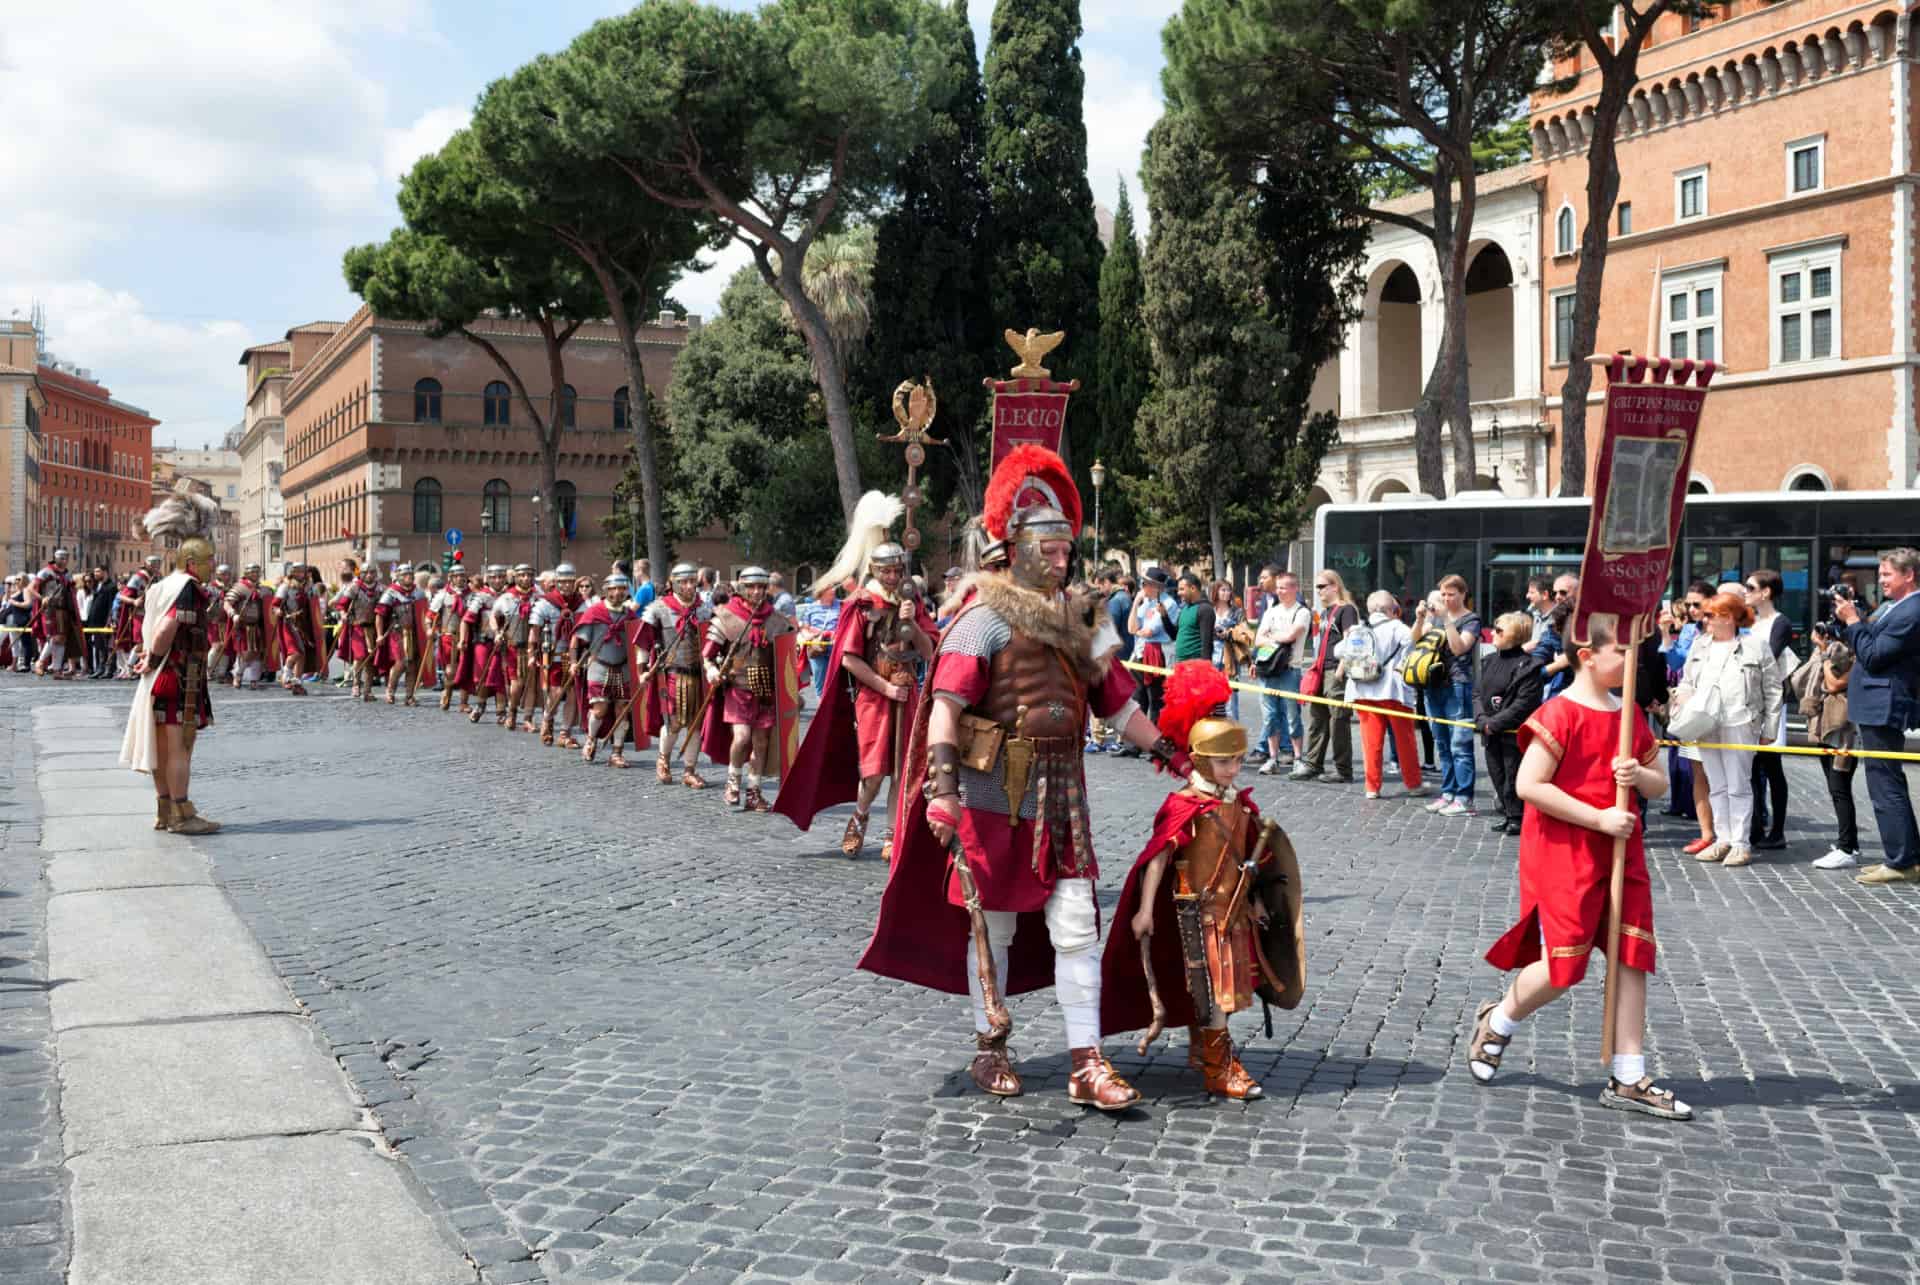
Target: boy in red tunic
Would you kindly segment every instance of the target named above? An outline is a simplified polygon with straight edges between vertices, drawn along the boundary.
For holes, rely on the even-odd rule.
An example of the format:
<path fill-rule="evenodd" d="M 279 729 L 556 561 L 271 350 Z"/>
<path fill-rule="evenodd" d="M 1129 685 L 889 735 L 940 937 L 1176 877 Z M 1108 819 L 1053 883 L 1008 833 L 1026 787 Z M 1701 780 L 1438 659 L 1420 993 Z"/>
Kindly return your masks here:
<path fill-rule="evenodd" d="M 1503 999 L 1481 1005 L 1469 1048 L 1468 1069 L 1478 1084 L 1490 1083 L 1521 1020 L 1579 983 L 1595 950 L 1604 950 L 1614 839 L 1627 839 L 1613 1064 L 1601 1105 L 1673 1120 L 1691 1120 L 1693 1110 L 1646 1074 L 1643 1047 L 1648 974 L 1654 970 L 1655 946 L 1650 886 L 1637 813 L 1614 805 L 1617 784 L 1654 799 L 1668 789 L 1662 760 L 1644 715 L 1634 709 L 1633 754 L 1616 758 L 1622 705 L 1612 691 L 1622 682 L 1630 652 L 1597 620 L 1590 623 L 1592 640 L 1572 653 L 1577 675 L 1568 690 L 1530 716 L 1519 733 L 1522 756 L 1516 789 L 1525 806 L 1520 839 L 1520 919 L 1485 955 L 1497 969 L 1521 969 Z"/>

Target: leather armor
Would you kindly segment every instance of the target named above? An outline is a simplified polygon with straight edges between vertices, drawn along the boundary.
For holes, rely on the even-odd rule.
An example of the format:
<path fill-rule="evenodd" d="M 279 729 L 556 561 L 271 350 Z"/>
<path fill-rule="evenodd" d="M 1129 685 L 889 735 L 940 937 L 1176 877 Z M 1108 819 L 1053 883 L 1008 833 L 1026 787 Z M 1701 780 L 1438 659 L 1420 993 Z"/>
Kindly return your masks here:
<path fill-rule="evenodd" d="M 1016 633 L 1011 642 L 995 653 L 990 662 L 988 692 L 981 702 L 967 712 L 989 718 L 1015 734 L 1038 740 L 1078 739 L 1084 730 L 1086 715 L 1086 687 L 1068 659 L 1053 647 Z M 1016 727 L 1019 708 L 1026 706 L 1025 720 Z"/>
<path fill-rule="evenodd" d="M 1177 850 L 1175 869 L 1182 874 L 1175 890 L 1183 894 L 1213 893 L 1208 908 L 1224 907 L 1240 877 L 1237 862 L 1250 852 L 1257 839 L 1250 826 L 1248 812 L 1235 801 L 1225 800 L 1195 823 L 1195 838 Z M 1244 897 L 1236 921 L 1246 915 L 1246 902 Z"/>
<path fill-rule="evenodd" d="M 889 602 L 870 594 L 858 607 L 866 616 L 862 655 L 872 669 L 884 679 L 892 681 L 911 671 L 910 646 L 904 640 L 898 602 Z"/>
<path fill-rule="evenodd" d="M 527 609 L 528 600 L 517 594 L 503 595 L 501 601 L 505 606 L 505 639 L 509 646 L 519 649 L 525 648 L 529 638 L 530 626 Z"/>

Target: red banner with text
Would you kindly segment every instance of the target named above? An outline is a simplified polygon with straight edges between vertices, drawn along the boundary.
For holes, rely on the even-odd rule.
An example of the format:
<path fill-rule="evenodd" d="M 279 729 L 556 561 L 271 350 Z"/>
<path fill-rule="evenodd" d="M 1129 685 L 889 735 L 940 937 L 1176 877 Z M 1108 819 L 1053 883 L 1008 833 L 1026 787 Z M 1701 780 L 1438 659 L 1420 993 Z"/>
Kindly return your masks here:
<path fill-rule="evenodd" d="M 1080 389 L 1080 381 L 1058 382 L 1046 379 L 1029 378 L 1023 379 L 986 381 L 993 392 L 993 438 L 989 472 L 1018 446 L 1031 442 L 1056 452 L 1060 452 L 1070 394 Z"/>
<path fill-rule="evenodd" d="M 1716 364 L 1616 356 L 1609 367 L 1604 433 L 1594 467 L 1593 500 L 1571 635 L 1577 642 L 1589 639 L 1588 620 L 1596 614 L 1617 617 L 1617 640 L 1629 644 L 1653 631 L 1661 600 L 1668 589 L 1683 515 L 1701 410 Z"/>

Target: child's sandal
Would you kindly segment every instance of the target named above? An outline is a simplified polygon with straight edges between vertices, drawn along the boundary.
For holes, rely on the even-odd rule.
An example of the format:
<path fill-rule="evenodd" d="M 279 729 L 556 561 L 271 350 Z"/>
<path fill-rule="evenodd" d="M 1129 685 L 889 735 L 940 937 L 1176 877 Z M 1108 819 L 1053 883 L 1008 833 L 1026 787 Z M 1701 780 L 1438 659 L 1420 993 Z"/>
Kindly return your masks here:
<path fill-rule="evenodd" d="M 1672 1091 L 1656 1084 L 1651 1076 L 1645 1076 L 1636 1084 L 1624 1085 L 1610 1076 L 1600 1096 L 1600 1102 L 1604 1107 L 1635 1112 L 1662 1119 L 1685 1122 L 1693 1119 L 1693 1108 L 1678 1100 Z"/>
<path fill-rule="evenodd" d="M 1468 1068 L 1471 1076 L 1477 1084 L 1485 1085 L 1491 1082 L 1500 1065 L 1505 1049 L 1512 1037 L 1494 1033 L 1490 1024 L 1490 1016 L 1501 1001 L 1495 1000 L 1483 1004 L 1476 1013 L 1476 1023 L 1470 1045 Z"/>

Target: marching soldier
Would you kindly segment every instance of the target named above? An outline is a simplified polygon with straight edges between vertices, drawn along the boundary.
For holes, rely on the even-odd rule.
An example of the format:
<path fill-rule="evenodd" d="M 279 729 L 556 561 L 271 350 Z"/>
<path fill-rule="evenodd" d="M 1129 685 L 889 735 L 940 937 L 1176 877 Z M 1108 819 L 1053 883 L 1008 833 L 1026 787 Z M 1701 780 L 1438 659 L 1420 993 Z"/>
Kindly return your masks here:
<path fill-rule="evenodd" d="M 207 671 L 208 622 L 222 600 L 205 584 L 213 563 L 214 551 L 209 536 L 220 510 L 216 502 L 181 488 L 145 515 L 143 525 L 153 538 L 177 540 L 173 572 L 147 590 L 140 678 L 119 757 L 122 765 L 153 776 L 157 799 L 156 829 L 188 836 L 217 832 L 219 824 L 199 815 L 189 797 L 191 758 L 197 732 L 213 723 Z"/>
<path fill-rule="evenodd" d="M 410 564 L 400 563 L 394 567 L 391 581 L 379 597 L 375 609 L 376 650 L 386 670 L 386 703 L 393 706 L 400 685 L 404 682 L 406 689 L 404 704 L 409 707 L 417 706 L 417 683 L 425 648 L 424 623 L 427 607 L 416 586 Z"/>
<path fill-rule="evenodd" d="M 567 593 L 561 589 L 557 571 L 542 572 L 539 581 L 540 592 L 533 601 L 529 617 L 530 630 L 535 656 L 533 669 L 539 686 L 540 738 L 543 745 L 556 745 L 555 725 L 559 707 L 567 700 L 579 675 L 569 662 L 571 637 L 575 624 L 573 608 Z M 563 748 L 578 747 L 569 732 L 563 730 L 557 743 Z M 566 565 L 570 590 L 572 568 Z"/>
<path fill-rule="evenodd" d="M 351 694 L 365 702 L 373 701 L 375 655 L 375 612 L 377 601 L 377 573 L 371 565 L 362 569 L 352 558 L 340 562 L 341 587 L 329 605 L 339 616 L 333 656 L 345 664 Z"/>
<path fill-rule="evenodd" d="M 814 592 L 856 577 L 862 587 L 844 600 L 815 715 L 788 780 L 783 780 L 775 809 L 805 831 L 823 808 L 850 801 L 856 805 L 840 841 L 843 855 L 856 859 L 863 849 L 873 803 L 886 779 L 896 775 L 906 752 L 906 741 L 918 712 L 920 696 L 917 668 L 933 660 L 935 624 L 922 603 L 906 593 L 906 549 L 891 540 L 887 529 L 903 509 L 899 500 L 876 491 L 863 496 L 856 508 L 847 541 L 834 565 L 813 584 Z M 855 680 L 850 703 L 842 673 Z M 890 834 L 882 851 L 891 858 L 893 840 Z"/>
<path fill-rule="evenodd" d="M 484 578 L 475 584 L 466 597 L 463 615 L 463 649 L 468 663 L 462 674 L 465 681 L 464 690 L 478 698 L 478 705 L 466 706 L 470 723 L 477 724 L 484 715 L 489 697 L 496 693 L 495 683 L 499 662 L 496 656 L 496 625 L 493 609 L 495 597 L 505 587 L 505 567 L 495 563 L 486 568 Z"/>
<path fill-rule="evenodd" d="M 260 564 L 247 564 L 240 577 L 226 593 L 222 606 L 227 631 L 225 651 L 232 674 L 232 685 L 237 688 L 245 684 L 260 686 L 268 644 L 266 628 L 266 599 L 260 585 L 263 570 Z"/>
<path fill-rule="evenodd" d="M 1270 821 L 1263 827 L 1250 793 L 1233 788 L 1248 746 L 1244 727 L 1219 713 L 1232 691 L 1226 677 L 1204 661 L 1186 661 L 1167 680 L 1161 729 L 1192 758 L 1193 768 L 1186 783 L 1166 797 L 1155 819 L 1153 832 L 1125 882 L 1104 953 L 1100 1028 L 1109 1033 L 1144 1027 L 1143 1051 L 1168 1023 L 1188 1026 L 1189 1065 L 1201 1075 L 1208 1093 L 1241 1100 L 1261 1097 L 1264 1092 L 1236 1056 L 1228 1028 L 1228 1015 L 1249 1009 L 1255 996 L 1287 1010 L 1297 1006 L 1305 985 L 1298 862 L 1284 834 Z M 1162 992 L 1158 980 L 1176 977 L 1185 981 Z"/>
<path fill-rule="evenodd" d="M 279 683 L 294 695 L 308 694 L 301 680 L 303 675 L 323 674 L 325 670 L 324 636 L 318 598 L 308 589 L 308 567 L 288 563 L 287 573 L 272 601 L 272 629 L 277 632 L 280 661 L 278 675 Z"/>
<path fill-rule="evenodd" d="M 231 623 L 224 610 L 224 604 L 235 580 L 231 565 L 222 563 L 216 566 L 209 587 L 215 596 L 216 602 L 206 629 L 209 640 L 208 665 L 208 681 L 217 683 L 229 681 L 234 673 L 233 658 L 230 648 L 232 632 Z"/>
<path fill-rule="evenodd" d="M 761 789 L 781 705 L 791 708 L 787 685 L 777 663 L 777 640 L 795 629 L 790 619 L 774 611 L 769 595 L 770 575 L 755 565 L 744 570 L 736 581 L 737 594 L 716 610 L 703 650 L 704 674 L 710 685 L 721 685 L 724 691 L 708 718 L 704 738 L 709 756 L 725 754 L 728 765 L 724 801 L 730 806 L 744 804 L 748 811 L 765 812 L 771 808 Z"/>
<path fill-rule="evenodd" d="M 495 600 L 493 614 L 495 618 L 497 687 L 504 695 L 499 723 L 508 730 L 537 731 L 532 715 L 534 708 L 530 616 L 534 587 L 534 572 L 532 566 L 523 563 L 514 567 L 511 580 Z M 520 717 L 524 706 L 526 717 Z"/>
<path fill-rule="evenodd" d="M 671 782 L 674 749 L 694 723 L 705 700 L 705 680 L 702 652 L 713 611 L 698 593 L 698 569 L 685 561 L 671 568 L 671 590 L 648 606 L 642 620 L 651 628 L 648 682 L 642 694 L 644 734 L 662 737 L 656 765 L 656 779 L 663 784 Z M 708 785 L 696 769 L 701 746 L 691 737 L 680 782 L 689 789 L 705 789 Z"/>
<path fill-rule="evenodd" d="M 77 664 L 84 662 L 85 648 L 74 583 L 67 570 L 68 550 L 55 549 L 49 561 L 29 582 L 29 597 L 32 603 L 30 626 L 41 650 L 34 667 L 34 673 L 61 679 L 70 678 L 65 666 L 70 658 Z"/>
<path fill-rule="evenodd" d="M 458 661 L 463 605 L 468 580 L 463 569 L 456 566 L 450 575 L 446 585 L 435 592 L 429 603 L 429 610 L 436 664 L 440 674 L 441 693 L 440 706 L 443 712 L 450 709 Z M 465 708 L 464 692 L 461 707 Z"/>
<path fill-rule="evenodd" d="M 610 765 L 621 770 L 629 766 L 623 752 L 627 727 L 633 722 L 640 643 L 645 628 L 626 601 L 631 582 L 623 574 L 613 573 L 602 584 L 603 597 L 583 609 L 570 640 L 574 666 L 584 666 L 589 706 L 587 735 L 581 758 L 592 763 L 603 738 L 611 746 Z"/>
<path fill-rule="evenodd" d="M 146 594 L 153 582 L 160 578 L 161 559 L 151 554 L 142 566 L 134 570 L 119 590 L 116 621 L 113 627 L 112 646 L 116 656 L 116 677 L 131 679 L 141 646 Z"/>
<path fill-rule="evenodd" d="M 1100 717 L 1185 780 L 1192 764 L 1133 703 L 1134 682 L 1116 658 L 1118 638 L 1096 602 L 1064 593 L 1082 508 L 1066 466 L 1055 453 L 1028 443 L 1003 458 L 987 489 L 981 566 L 1008 568 L 975 573 L 959 590 L 963 604 L 941 639 L 907 760 L 912 772 L 901 795 L 894 868 L 886 886 L 875 933 L 859 965 L 868 971 L 973 998 L 977 1049 L 969 1075 L 984 1092 L 1010 1097 L 1023 1089 L 1007 1053 L 1011 1022 L 1002 997 L 1054 984 L 1067 1031 L 1069 1101 L 1105 1111 L 1125 1110 L 1139 1098 L 1101 1051 L 1099 914 L 1093 890 L 1097 872 L 1083 771 L 1082 738 L 1089 714 Z"/>

